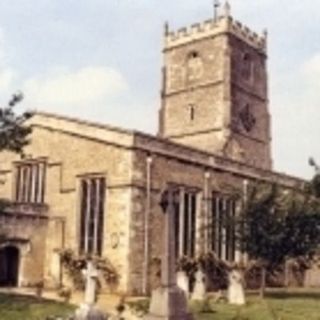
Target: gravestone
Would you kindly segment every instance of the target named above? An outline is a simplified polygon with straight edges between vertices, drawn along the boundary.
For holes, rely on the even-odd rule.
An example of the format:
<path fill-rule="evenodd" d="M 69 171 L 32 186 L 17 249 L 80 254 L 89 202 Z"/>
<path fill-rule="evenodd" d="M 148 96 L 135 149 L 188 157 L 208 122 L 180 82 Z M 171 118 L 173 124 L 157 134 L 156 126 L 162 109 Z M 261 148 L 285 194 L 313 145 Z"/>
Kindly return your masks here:
<path fill-rule="evenodd" d="M 177 199 L 173 199 L 174 191 L 172 188 L 168 187 L 168 189 L 162 193 L 160 204 L 164 214 L 164 224 L 165 222 L 163 238 L 164 242 L 162 258 L 161 273 L 161 286 L 152 292 L 150 307 L 149 311 L 144 320 L 183 320 L 187 319 L 189 320 L 193 319 L 192 315 L 187 310 L 187 300 L 184 291 L 177 286 L 176 281 L 176 274 L 175 270 L 176 266 L 175 249 L 174 224 L 173 217 L 174 219 L 174 201 Z"/>
<path fill-rule="evenodd" d="M 234 269 L 230 271 L 228 276 L 229 280 L 227 297 L 230 304 L 240 305 L 244 305 L 245 304 L 244 283 L 242 272 L 236 269 Z"/>
<path fill-rule="evenodd" d="M 86 280 L 85 283 L 85 290 L 84 303 L 77 309 L 75 313 L 74 320 L 106 320 L 107 318 L 104 313 L 99 310 L 99 309 L 95 307 L 97 285 L 98 271 L 95 267 L 92 261 L 87 261 L 87 269 L 83 271 Z"/>
<path fill-rule="evenodd" d="M 190 289 L 189 286 L 189 279 L 185 271 L 179 270 L 176 275 L 177 281 L 177 286 L 184 291 L 187 299 L 189 298 Z"/>
<path fill-rule="evenodd" d="M 204 300 L 206 296 L 206 286 L 205 275 L 200 268 L 196 273 L 195 276 L 195 283 L 194 288 L 192 294 L 192 300 Z"/>

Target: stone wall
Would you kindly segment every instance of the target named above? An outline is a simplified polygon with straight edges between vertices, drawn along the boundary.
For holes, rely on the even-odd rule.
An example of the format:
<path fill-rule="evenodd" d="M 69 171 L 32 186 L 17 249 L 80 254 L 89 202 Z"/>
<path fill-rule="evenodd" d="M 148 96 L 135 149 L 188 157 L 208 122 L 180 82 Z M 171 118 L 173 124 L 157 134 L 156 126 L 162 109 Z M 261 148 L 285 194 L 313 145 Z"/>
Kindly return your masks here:
<path fill-rule="evenodd" d="M 7 240 L 2 243 L 0 247 L 4 247 L 8 245 L 16 247 L 19 251 L 19 269 L 18 282 L 19 286 L 33 286 L 38 282 L 43 280 L 46 248 L 45 243 L 47 232 L 47 218 L 43 216 L 19 213 L 16 212 L 6 213 L 1 212 L 0 215 L 0 224 L 4 226 L 5 235 Z"/>
<path fill-rule="evenodd" d="M 57 249 L 68 248 L 78 251 L 79 228 L 80 178 L 90 174 L 100 174 L 106 177 L 106 192 L 104 224 L 103 256 L 109 258 L 120 275 L 120 284 L 117 288 L 118 291 L 141 294 L 145 288 L 150 289 L 153 276 L 150 264 L 155 258 L 161 258 L 163 218 L 159 205 L 160 192 L 169 183 L 192 188 L 198 192 L 197 240 L 196 249 L 199 253 L 203 246 L 203 236 L 200 231 L 201 223 L 206 209 L 205 192 L 219 191 L 230 193 L 236 189 L 242 190 L 244 180 L 277 182 L 290 188 L 301 188 L 305 181 L 252 166 L 180 144 L 140 133 L 125 132 L 98 126 L 91 125 L 72 120 L 53 117 L 46 115 L 50 121 L 46 122 L 39 118 L 35 118 L 31 143 L 25 150 L 27 157 L 34 159 L 41 157 L 46 159 L 47 165 L 45 193 L 45 202 L 48 207 L 46 228 L 35 234 L 34 254 L 38 254 L 35 266 L 25 266 L 28 279 L 34 281 L 33 275 L 44 277 L 47 286 L 56 286 L 61 280 L 61 271 Z M 15 179 L 15 170 L 14 161 L 20 161 L 17 156 L 5 152 L 0 154 L 0 160 L 2 164 L 0 192 L 2 198 L 14 199 Z M 119 135 L 119 140 L 111 141 Z M 144 263 L 147 256 L 148 264 Z"/>
<path fill-rule="evenodd" d="M 206 222 L 202 219 L 205 215 L 206 205 L 204 192 L 207 188 L 209 195 L 214 191 L 232 195 L 235 191 L 242 192 L 245 179 L 249 182 L 264 181 L 277 182 L 289 188 L 298 188 L 304 186 L 304 181 L 269 171 L 259 169 L 228 160 L 224 160 L 212 155 L 199 152 L 187 147 L 141 134 L 136 134 L 135 140 L 136 151 L 134 155 L 133 166 L 133 184 L 135 188 L 132 195 L 132 216 L 130 227 L 129 274 L 130 292 L 134 294 L 141 294 L 143 290 L 144 277 L 148 272 L 148 289 L 152 288 L 154 279 L 153 269 L 151 265 L 155 258 L 161 258 L 162 247 L 163 216 L 159 205 L 159 201 L 161 192 L 167 183 L 173 183 L 177 185 L 198 190 L 199 198 L 199 206 L 197 220 L 197 239 L 196 249 L 199 254 L 204 247 L 204 236 L 201 232 L 201 227 Z M 150 189 L 148 193 L 147 169 L 151 158 L 152 159 L 149 173 L 150 181 Z M 148 257 L 149 265 L 146 272 L 144 268 L 144 258 Z M 145 239 L 145 234 L 147 225 L 149 232 Z M 150 206 L 147 206 L 149 196 Z M 147 238 L 147 245 L 144 243 Z"/>
<path fill-rule="evenodd" d="M 103 175 L 106 179 L 106 196 L 104 208 L 103 256 L 108 258 L 120 274 L 120 284 L 117 290 L 126 291 L 127 285 L 127 265 L 129 226 L 131 203 L 131 170 L 132 152 L 128 147 L 133 138 L 129 132 L 91 124 L 57 116 L 40 114 L 36 115 L 32 119 L 33 132 L 31 138 L 31 144 L 24 149 L 28 159 L 46 158 L 47 167 L 46 171 L 45 202 L 49 207 L 48 216 L 49 221 L 47 238 L 43 235 L 41 242 L 43 253 L 40 257 L 45 257 L 45 261 L 36 265 L 31 271 L 39 275 L 43 275 L 48 285 L 53 286 L 59 281 L 60 272 L 56 250 L 62 247 L 74 249 L 78 253 L 80 194 L 80 179 L 84 176 L 93 174 Z M 3 182 L 0 186 L 0 196 L 14 201 L 15 179 L 15 170 L 14 161 L 20 161 L 19 156 L 8 153 L 1 153 L 0 160 L 3 165 L 0 174 Z"/>
<path fill-rule="evenodd" d="M 224 99 L 225 71 L 225 63 L 226 37 L 221 35 L 208 39 L 204 39 L 171 49 L 165 50 L 165 75 L 166 79 L 164 91 L 164 101 L 162 113 L 163 136 L 180 143 L 189 145 L 206 150 L 216 151 L 221 149 L 221 141 L 224 137 L 218 134 L 223 128 L 226 121 L 226 113 L 228 114 Z"/>

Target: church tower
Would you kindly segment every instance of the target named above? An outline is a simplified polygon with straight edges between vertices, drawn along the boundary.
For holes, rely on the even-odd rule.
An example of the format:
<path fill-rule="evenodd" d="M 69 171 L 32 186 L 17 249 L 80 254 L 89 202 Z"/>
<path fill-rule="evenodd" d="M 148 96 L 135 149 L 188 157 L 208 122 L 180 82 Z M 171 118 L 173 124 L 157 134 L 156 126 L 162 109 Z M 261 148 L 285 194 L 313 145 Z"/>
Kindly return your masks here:
<path fill-rule="evenodd" d="M 164 138 L 212 153 L 243 162 L 253 166 L 265 169 L 272 169 L 271 148 L 270 119 L 268 108 L 267 70 L 266 65 L 267 55 L 266 51 L 267 33 L 260 36 L 231 17 L 229 5 L 226 1 L 223 14 L 215 19 L 173 32 L 169 31 L 166 25 L 165 34 L 162 103 L 159 118 L 159 135 Z"/>

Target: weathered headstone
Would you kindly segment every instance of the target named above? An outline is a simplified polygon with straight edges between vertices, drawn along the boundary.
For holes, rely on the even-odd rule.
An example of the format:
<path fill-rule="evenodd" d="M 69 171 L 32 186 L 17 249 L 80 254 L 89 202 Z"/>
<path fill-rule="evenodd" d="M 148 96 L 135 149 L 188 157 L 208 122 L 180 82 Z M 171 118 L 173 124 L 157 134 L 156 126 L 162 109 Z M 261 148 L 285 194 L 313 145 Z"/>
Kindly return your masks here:
<path fill-rule="evenodd" d="M 241 271 L 236 269 L 234 269 L 229 272 L 229 279 L 228 292 L 227 296 L 228 298 L 228 302 L 231 304 L 240 305 L 244 305 L 245 304 L 244 283 L 243 276 Z"/>
<path fill-rule="evenodd" d="M 97 285 L 98 271 L 95 267 L 92 261 L 88 261 L 87 264 L 87 269 L 83 270 L 83 273 L 85 277 L 86 281 L 85 292 L 84 303 L 88 305 L 94 305 L 96 301 L 96 293 Z"/>
<path fill-rule="evenodd" d="M 185 271 L 179 270 L 176 275 L 177 281 L 177 286 L 184 291 L 187 299 L 188 299 L 190 291 L 189 284 L 189 279 Z"/>
<path fill-rule="evenodd" d="M 165 223 L 163 240 L 164 238 L 164 243 L 162 259 L 161 278 L 161 287 L 153 291 L 150 306 L 149 312 L 145 318 L 147 320 L 183 320 L 187 319 L 189 320 L 193 319 L 192 315 L 187 310 L 187 299 L 182 289 L 178 288 L 176 281 L 175 263 L 176 265 L 175 250 L 174 225 L 173 217 L 174 219 L 174 200 L 173 198 L 174 194 L 172 188 L 168 187 L 168 189 L 162 193 L 160 204 L 163 210 Z"/>
<path fill-rule="evenodd" d="M 86 279 L 85 284 L 85 290 L 84 303 L 80 305 L 80 307 L 76 310 L 74 320 L 106 320 L 107 318 L 103 312 L 102 312 L 94 306 L 96 301 L 97 280 L 98 276 L 98 271 L 95 267 L 92 261 L 87 261 L 87 269 L 83 271 L 83 273 Z"/>
<path fill-rule="evenodd" d="M 206 296 L 206 286 L 205 275 L 200 268 L 196 273 L 195 276 L 195 283 L 194 288 L 192 294 L 192 300 L 204 300 Z"/>

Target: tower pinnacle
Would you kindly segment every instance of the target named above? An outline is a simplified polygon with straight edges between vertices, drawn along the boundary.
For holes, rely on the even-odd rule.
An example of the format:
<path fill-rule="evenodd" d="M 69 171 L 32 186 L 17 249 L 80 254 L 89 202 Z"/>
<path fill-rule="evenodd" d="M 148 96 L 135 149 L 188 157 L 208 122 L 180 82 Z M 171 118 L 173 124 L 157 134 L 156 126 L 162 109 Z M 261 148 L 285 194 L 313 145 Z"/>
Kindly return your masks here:
<path fill-rule="evenodd" d="M 214 22 L 216 22 L 218 18 L 218 10 L 221 4 L 220 4 L 219 0 L 215 0 L 213 1 L 214 15 Z"/>
<path fill-rule="evenodd" d="M 164 33 L 166 37 L 169 33 L 169 24 L 167 20 L 164 25 Z"/>
<path fill-rule="evenodd" d="M 223 8 L 224 10 L 224 17 L 230 17 L 231 15 L 231 8 L 230 4 L 228 0 L 226 0 Z"/>

